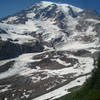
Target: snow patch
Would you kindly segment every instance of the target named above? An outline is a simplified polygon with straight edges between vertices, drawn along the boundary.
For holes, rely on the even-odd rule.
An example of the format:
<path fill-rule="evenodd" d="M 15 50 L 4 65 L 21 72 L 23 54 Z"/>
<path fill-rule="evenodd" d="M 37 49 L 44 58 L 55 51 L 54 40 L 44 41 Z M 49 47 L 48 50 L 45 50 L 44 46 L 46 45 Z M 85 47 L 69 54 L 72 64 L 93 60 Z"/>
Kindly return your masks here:
<path fill-rule="evenodd" d="M 6 20 L 2 21 L 6 23 L 12 21 L 17 20 L 19 18 L 16 16 L 12 17 L 10 17 Z"/>
<path fill-rule="evenodd" d="M 67 62 L 60 60 L 62 59 L 56 58 L 58 59 L 52 59 L 52 60 L 57 62 L 62 65 L 66 66 L 70 66 L 72 64 L 70 63 L 65 63 Z"/>
<path fill-rule="evenodd" d="M 25 16 L 27 16 L 27 18 L 29 18 L 33 19 L 35 15 L 35 13 L 31 12 L 33 13 L 29 13 Z"/>
<path fill-rule="evenodd" d="M 0 93 L 10 90 L 7 88 L 11 87 L 11 85 L 7 85 L 6 87 L 0 90 Z"/>

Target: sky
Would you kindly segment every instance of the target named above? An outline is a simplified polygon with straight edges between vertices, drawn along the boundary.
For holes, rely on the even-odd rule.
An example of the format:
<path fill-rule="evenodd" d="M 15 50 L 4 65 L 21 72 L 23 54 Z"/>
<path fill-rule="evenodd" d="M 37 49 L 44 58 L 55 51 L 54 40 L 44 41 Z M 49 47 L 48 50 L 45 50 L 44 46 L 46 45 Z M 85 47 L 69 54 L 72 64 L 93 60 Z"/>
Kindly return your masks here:
<path fill-rule="evenodd" d="M 0 18 L 7 17 L 5 16 L 11 15 L 15 13 L 20 11 L 21 10 L 22 10 L 35 3 L 42 1 L 50 1 L 62 3 L 67 3 L 72 5 L 75 6 L 85 9 L 89 8 L 92 9 L 93 9 L 100 13 L 100 0 L 0 0 Z"/>

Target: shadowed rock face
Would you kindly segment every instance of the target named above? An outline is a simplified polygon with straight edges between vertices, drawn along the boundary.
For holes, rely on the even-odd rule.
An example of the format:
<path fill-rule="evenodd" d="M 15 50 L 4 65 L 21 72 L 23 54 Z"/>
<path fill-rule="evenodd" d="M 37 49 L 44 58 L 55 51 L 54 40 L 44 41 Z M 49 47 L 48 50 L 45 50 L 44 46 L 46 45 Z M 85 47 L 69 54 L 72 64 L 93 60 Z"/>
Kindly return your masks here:
<path fill-rule="evenodd" d="M 100 23 L 99 23 L 95 25 L 94 32 L 95 30 L 100 37 Z"/>
<path fill-rule="evenodd" d="M 69 10 L 69 16 L 70 14 L 73 18 L 77 17 L 77 13 L 76 15 L 73 10 L 70 6 L 68 6 Z"/>
<path fill-rule="evenodd" d="M 35 17 L 36 19 L 40 18 L 40 16 L 44 18 L 49 18 L 53 17 L 53 19 L 55 15 L 56 16 L 55 10 L 56 11 L 57 10 L 57 6 L 54 4 L 52 5 L 47 7 L 43 9 L 41 9 L 37 12 Z"/>
<path fill-rule="evenodd" d="M 42 18 L 46 19 L 51 18 L 55 20 L 56 21 L 60 21 L 64 19 L 65 17 L 64 13 L 61 11 L 59 11 L 56 4 L 53 4 L 43 9 L 41 9 L 38 11 L 37 12 L 35 16 L 36 19 Z"/>
<path fill-rule="evenodd" d="M 32 43 L 27 43 L 21 44 L 13 43 L 9 41 L 2 41 L 1 39 L 0 44 L 0 60 L 7 59 L 11 58 L 16 57 L 21 54 L 24 53 L 28 53 L 39 52 L 43 51 L 43 48 L 41 44 L 38 43 L 40 42 Z"/>
<path fill-rule="evenodd" d="M 88 29 L 89 26 L 93 26 L 93 23 L 88 21 L 86 21 L 82 19 L 83 20 L 79 20 L 78 24 L 76 26 L 76 30 L 80 31 L 81 32 L 85 31 L 84 32 Z"/>
<path fill-rule="evenodd" d="M 14 61 L 10 61 L 12 62 L 9 62 L 1 66 L 0 67 L 0 73 L 5 72 L 11 68 L 12 68 L 12 67 L 14 63 Z"/>
<path fill-rule="evenodd" d="M 100 15 L 95 11 L 97 10 L 88 9 L 87 9 L 83 10 L 83 11 L 79 13 L 79 16 L 86 18 L 90 18 L 99 19 L 100 21 Z"/>
<path fill-rule="evenodd" d="M 7 34 L 7 32 L 0 28 L 0 34 Z"/>

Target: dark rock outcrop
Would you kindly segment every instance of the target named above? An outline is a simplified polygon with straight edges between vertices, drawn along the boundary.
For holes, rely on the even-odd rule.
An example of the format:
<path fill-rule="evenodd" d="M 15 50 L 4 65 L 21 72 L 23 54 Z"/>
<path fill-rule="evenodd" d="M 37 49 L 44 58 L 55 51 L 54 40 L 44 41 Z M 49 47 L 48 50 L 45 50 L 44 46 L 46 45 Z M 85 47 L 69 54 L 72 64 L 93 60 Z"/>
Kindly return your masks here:
<path fill-rule="evenodd" d="M 0 28 L 0 34 L 6 34 L 8 33 L 4 30 Z"/>
<path fill-rule="evenodd" d="M 12 68 L 12 67 L 14 63 L 14 61 L 10 61 L 12 62 L 9 62 L 1 66 L 0 67 L 0 73 L 5 72 L 11 68 Z"/>
<path fill-rule="evenodd" d="M 27 53 L 40 52 L 44 49 L 43 48 L 42 46 L 38 41 L 34 43 L 29 43 L 19 44 L 8 41 L 4 41 L 0 40 L 0 60 L 7 59 L 11 58 L 16 57 L 23 53 Z"/>
<path fill-rule="evenodd" d="M 94 30 L 92 31 L 96 31 L 99 36 L 100 36 L 100 23 L 97 23 L 95 26 Z"/>
<path fill-rule="evenodd" d="M 100 15 L 95 11 L 97 10 L 88 9 L 86 9 L 84 10 L 78 14 L 80 16 L 84 18 L 91 18 L 100 20 Z"/>

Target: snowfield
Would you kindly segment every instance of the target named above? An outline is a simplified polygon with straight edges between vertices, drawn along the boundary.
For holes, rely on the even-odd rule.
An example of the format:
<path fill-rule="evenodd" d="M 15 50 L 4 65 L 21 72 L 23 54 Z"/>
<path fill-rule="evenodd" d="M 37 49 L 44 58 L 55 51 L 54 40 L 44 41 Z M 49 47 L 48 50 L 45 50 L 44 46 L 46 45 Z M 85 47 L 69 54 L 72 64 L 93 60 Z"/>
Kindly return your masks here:
<path fill-rule="evenodd" d="M 82 85 L 86 80 L 88 77 L 89 76 L 85 76 L 83 77 L 77 78 L 77 79 L 62 87 L 50 92 L 50 93 L 45 94 L 39 97 L 32 99 L 35 100 L 44 100 L 48 99 L 53 100 L 63 96 L 71 92 L 68 92 L 68 89 L 73 88 L 73 87 Z M 79 81 L 80 81 L 80 82 L 79 83 Z"/>
<path fill-rule="evenodd" d="M 94 66 L 93 65 L 93 59 L 89 57 L 76 57 L 72 55 L 69 55 L 69 58 L 74 58 L 78 60 L 79 62 L 80 63 L 76 64 L 75 65 L 68 68 L 56 69 L 58 70 L 41 69 L 43 68 L 39 66 L 35 66 L 37 67 L 32 69 L 27 67 L 29 66 L 29 64 L 34 62 L 38 62 L 38 63 L 42 61 L 42 59 L 38 59 L 36 60 L 32 59 L 33 57 L 44 53 L 44 52 L 42 53 L 36 53 L 38 54 L 32 53 L 28 54 L 24 54 L 15 59 L 15 62 L 12 68 L 11 68 L 7 71 L 0 74 L 0 79 L 3 79 L 8 78 L 15 75 L 27 77 L 31 78 L 31 79 L 34 84 L 50 78 L 51 77 L 59 76 L 57 77 L 62 78 L 64 78 L 64 75 L 67 75 L 73 73 L 73 75 L 69 77 L 71 78 L 78 77 L 80 78 L 78 78 L 72 79 L 74 80 L 70 82 L 64 86 L 56 89 L 48 93 L 33 99 L 34 100 L 43 100 L 51 98 L 50 100 L 52 100 L 56 98 L 58 98 L 64 95 L 69 93 L 68 89 L 72 88 L 76 86 L 80 86 L 84 83 L 87 78 L 89 73 L 93 70 Z M 51 61 L 55 61 L 62 65 L 66 66 L 66 67 L 70 65 L 71 65 L 71 63 L 67 63 L 63 61 L 58 58 L 59 59 L 52 60 L 51 58 Z M 47 76 L 43 77 L 41 75 L 37 76 L 34 76 L 35 72 L 36 73 L 43 73 Z M 48 90 L 49 90 L 56 86 L 57 85 L 52 85 L 45 89 Z M 62 82 L 65 82 L 66 80 L 67 79 L 63 79 Z M 5 89 L 1 90 L 1 91 L 5 91 L 3 90 Z M 82 75 L 84 76 L 81 76 Z"/>

